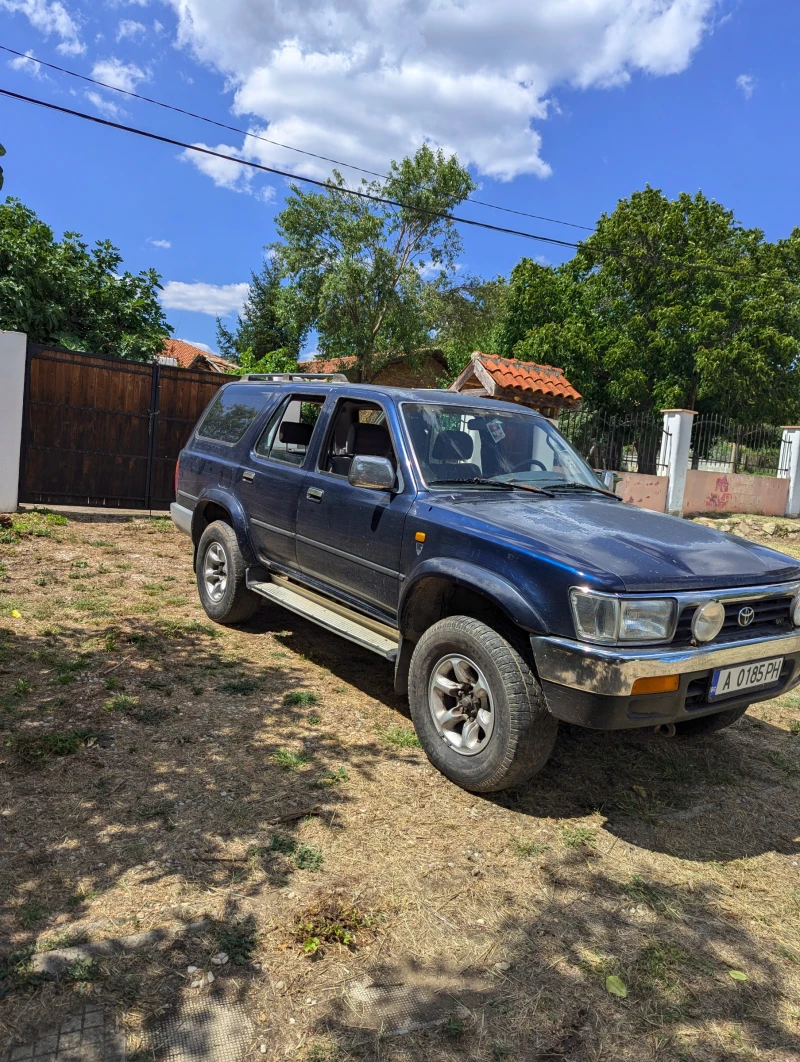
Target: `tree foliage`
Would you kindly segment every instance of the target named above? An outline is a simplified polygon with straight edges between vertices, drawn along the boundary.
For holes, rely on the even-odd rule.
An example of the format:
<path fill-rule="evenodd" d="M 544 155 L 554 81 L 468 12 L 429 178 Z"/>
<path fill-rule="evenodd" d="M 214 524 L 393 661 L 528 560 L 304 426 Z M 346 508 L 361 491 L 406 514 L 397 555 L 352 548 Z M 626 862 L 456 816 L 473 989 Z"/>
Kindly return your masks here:
<path fill-rule="evenodd" d="M 453 222 L 441 215 L 452 211 L 475 188 L 471 177 L 455 156 L 448 158 L 424 144 L 413 156 L 391 165 L 387 181 L 361 182 L 361 191 L 403 204 L 399 208 L 350 195 L 342 177 L 337 171 L 323 192 L 306 192 L 295 186 L 276 222 L 279 239 L 271 246 L 275 268 L 286 284 L 280 300 L 282 320 L 292 321 L 300 338 L 316 329 L 320 354 L 329 359 L 356 356 L 359 379 L 368 381 L 387 360 L 400 354 L 408 355 L 431 342 L 426 328 L 424 271 L 432 271 L 442 287 L 452 276 L 462 242 Z"/>
<path fill-rule="evenodd" d="M 163 350 L 164 340 L 171 330 L 157 297 L 161 277 L 153 270 L 120 273 L 122 254 L 108 241 L 98 241 L 90 250 L 77 233 L 66 232 L 62 240 L 56 242 L 52 230 L 18 200 L 9 197 L 0 207 L 0 328 L 23 332 L 34 342 L 54 343 L 74 349 L 144 361 L 150 360 Z"/>
<path fill-rule="evenodd" d="M 448 382 L 455 378 L 467 364 L 473 351 L 494 352 L 496 344 L 496 330 L 504 318 L 506 298 L 508 290 L 507 281 L 501 275 L 489 281 L 474 275 L 459 276 L 456 283 L 445 285 L 434 283 L 426 285 L 425 295 L 427 323 L 435 344 L 444 351 L 449 367 Z"/>
<path fill-rule="evenodd" d="M 217 317 L 217 339 L 221 354 L 229 359 L 251 367 L 242 370 L 249 372 L 266 372 L 289 371 L 295 368 L 300 349 L 301 335 L 294 317 L 291 295 L 287 288 L 281 284 L 281 276 L 270 260 L 266 260 L 259 273 L 252 272 L 248 295 L 234 329 L 228 330 Z"/>
<path fill-rule="evenodd" d="M 620 202 L 613 214 L 602 216 L 595 231 L 570 262 L 553 270 L 524 258 L 512 272 L 505 318 L 497 331 L 498 349 L 504 355 L 559 365 L 592 406 L 614 412 L 679 407 L 726 413 L 740 420 L 787 421 L 800 411 L 800 382 L 797 369 L 800 350 L 800 229 L 778 243 L 767 242 L 762 231 L 740 227 L 732 213 L 700 193 L 671 200 L 650 187 Z"/>

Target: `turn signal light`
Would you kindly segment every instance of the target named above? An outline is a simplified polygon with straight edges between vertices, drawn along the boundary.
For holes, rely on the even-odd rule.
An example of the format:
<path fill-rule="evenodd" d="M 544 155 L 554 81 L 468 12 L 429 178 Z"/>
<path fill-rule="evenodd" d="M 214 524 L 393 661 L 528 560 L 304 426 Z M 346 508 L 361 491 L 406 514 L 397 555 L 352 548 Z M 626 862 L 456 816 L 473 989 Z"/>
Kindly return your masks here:
<path fill-rule="evenodd" d="M 641 678 L 634 682 L 632 690 L 632 695 L 663 693 L 675 692 L 679 689 L 680 679 L 679 675 L 665 676 Z"/>

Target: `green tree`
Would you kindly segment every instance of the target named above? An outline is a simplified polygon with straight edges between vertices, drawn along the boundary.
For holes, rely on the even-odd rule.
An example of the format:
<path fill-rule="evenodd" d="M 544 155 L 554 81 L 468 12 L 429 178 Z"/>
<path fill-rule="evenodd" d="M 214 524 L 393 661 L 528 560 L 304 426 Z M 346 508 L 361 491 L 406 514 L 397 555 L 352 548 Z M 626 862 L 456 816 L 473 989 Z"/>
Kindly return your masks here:
<path fill-rule="evenodd" d="M 294 322 L 295 332 L 301 339 L 316 328 L 320 354 L 329 359 L 356 356 L 359 380 L 369 380 L 390 357 L 410 354 L 431 342 L 426 326 L 423 270 L 436 272 L 436 283 L 444 285 L 451 279 L 462 242 L 453 222 L 441 216 L 455 208 L 475 188 L 471 177 L 455 156 L 448 158 L 424 144 L 412 157 L 392 164 L 386 182 L 361 182 L 361 190 L 403 204 L 397 207 L 349 195 L 343 178 L 337 171 L 323 192 L 306 192 L 295 186 L 276 222 L 279 238 L 272 246 L 275 268 L 287 284 L 281 297 L 281 319 Z"/>
<path fill-rule="evenodd" d="M 501 353 L 562 366 L 591 406 L 614 412 L 680 407 L 727 414 L 740 421 L 764 420 L 774 423 L 796 418 L 800 405 L 800 379 L 796 370 L 800 353 L 800 229 L 778 243 L 767 242 L 761 230 L 741 228 L 732 213 L 700 193 L 671 200 L 650 187 L 620 202 L 613 214 L 602 216 L 594 234 L 582 244 L 573 260 L 554 270 L 524 259 L 511 274 L 506 317 L 497 334 Z"/>
<path fill-rule="evenodd" d="M 433 282 L 426 285 L 425 294 L 427 323 L 435 344 L 444 351 L 449 367 L 447 382 L 451 382 L 467 364 L 473 351 L 495 352 L 497 328 L 504 319 L 505 306 L 508 287 L 507 281 L 501 276 L 488 280 L 471 275 L 457 277 L 457 283 L 446 285 Z"/>
<path fill-rule="evenodd" d="M 99 241 L 90 250 L 77 233 L 66 233 L 61 241 L 56 241 L 51 229 L 18 200 L 9 197 L 0 207 L 0 328 L 25 332 L 33 342 L 55 343 L 74 349 L 143 361 L 151 360 L 163 350 L 165 336 L 172 332 L 156 295 L 161 286 L 159 275 L 152 269 L 137 273 L 121 272 L 122 254 L 108 241 Z"/>
<path fill-rule="evenodd" d="M 2 167 L 0 167 L 0 190 L 2 190 L 4 183 L 4 172 Z M 6 150 L 2 144 L 0 144 L 0 157 L 6 156 Z"/>
<path fill-rule="evenodd" d="M 229 331 L 217 317 L 217 338 L 221 355 L 244 365 L 246 359 L 251 367 L 242 371 L 288 371 L 295 368 L 300 349 L 300 337 L 293 319 L 290 293 L 281 284 L 281 278 L 271 261 L 267 260 L 259 273 L 252 272 L 248 296 L 234 328 Z M 256 364 L 260 366 L 268 364 L 269 368 L 253 368 Z M 278 368 L 277 366 L 288 366 L 291 362 L 290 368 Z"/>

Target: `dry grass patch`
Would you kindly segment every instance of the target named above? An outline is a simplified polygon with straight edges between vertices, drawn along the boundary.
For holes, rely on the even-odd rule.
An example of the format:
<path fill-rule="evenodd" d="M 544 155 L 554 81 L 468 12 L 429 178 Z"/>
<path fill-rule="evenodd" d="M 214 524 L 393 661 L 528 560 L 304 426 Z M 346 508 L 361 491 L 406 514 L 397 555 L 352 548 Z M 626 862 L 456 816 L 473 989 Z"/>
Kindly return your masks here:
<path fill-rule="evenodd" d="M 165 520 L 51 521 L 41 513 L 14 519 L 0 546 L 0 1046 L 24 1041 L 33 1026 L 53 1024 L 88 997 L 114 1009 L 129 1034 L 129 1053 L 146 1050 L 148 1028 L 185 997 L 204 991 L 245 1005 L 271 1060 L 422 1062 L 549 1059 L 627 1062 L 794 1061 L 800 1029 L 800 698 L 797 694 L 758 706 L 734 728 L 709 740 L 681 744 L 645 734 L 599 734 L 563 727 L 551 764 L 525 788 L 485 798 L 466 794 L 435 773 L 419 750 L 404 702 L 393 694 L 391 666 L 287 613 L 268 607 L 242 629 L 220 628 L 206 619 L 195 598 L 189 542 Z M 345 996 L 354 983 L 416 986 L 443 983 L 455 998 L 441 1025 L 392 1039 L 369 1034 Z M 33 969 L 42 950 L 150 930 L 170 931 L 164 943 L 143 952 L 105 957 L 50 981 Z M 457 1004 L 462 979 L 474 976 L 482 985 L 465 1011 Z M 194 990 L 189 965 L 215 974 Z M 627 995 L 611 992 L 608 978 L 619 978 Z"/>

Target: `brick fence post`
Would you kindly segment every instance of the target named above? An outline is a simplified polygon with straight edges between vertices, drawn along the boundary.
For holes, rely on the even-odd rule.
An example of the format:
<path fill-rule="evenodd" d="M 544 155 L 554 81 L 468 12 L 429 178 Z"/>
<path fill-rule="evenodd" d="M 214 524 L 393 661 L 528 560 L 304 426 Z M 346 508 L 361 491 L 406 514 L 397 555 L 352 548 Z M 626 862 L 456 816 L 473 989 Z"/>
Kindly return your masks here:
<path fill-rule="evenodd" d="M 667 514 L 682 516 L 693 422 L 696 412 L 682 409 L 662 410 L 664 421 L 664 433 L 658 467 L 658 473 L 669 477 L 666 507 Z"/>
<path fill-rule="evenodd" d="M 790 482 L 785 512 L 786 517 L 796 517 L 800 515 L 800 426 L 784 426 L 783 431 L 779 463 L 778 478 L 788 478 Z"/>
<path fill-rule="evenodd" d="M 15 512 L 17 508 L 20 467 L 21 437 L 23 414 L 27 337 L 24 333 L 0 330 L 0 513 Z"/>

